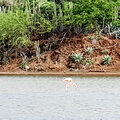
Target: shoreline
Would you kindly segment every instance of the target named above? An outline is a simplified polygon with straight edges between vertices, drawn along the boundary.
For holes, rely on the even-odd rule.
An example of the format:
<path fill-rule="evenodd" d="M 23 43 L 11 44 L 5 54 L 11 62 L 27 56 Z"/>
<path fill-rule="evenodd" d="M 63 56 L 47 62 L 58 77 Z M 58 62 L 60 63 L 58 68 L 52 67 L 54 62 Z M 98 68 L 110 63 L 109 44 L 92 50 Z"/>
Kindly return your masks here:
<path fill-rule="evenodd" d="M 0 72 L 0 76 L 79 76 L 83 77 L 81 76 L 86 77 L 94 77 L 99 76 L 97 77 L 111 76 L 119 76 L 120 78 L 120 72 Z"/>

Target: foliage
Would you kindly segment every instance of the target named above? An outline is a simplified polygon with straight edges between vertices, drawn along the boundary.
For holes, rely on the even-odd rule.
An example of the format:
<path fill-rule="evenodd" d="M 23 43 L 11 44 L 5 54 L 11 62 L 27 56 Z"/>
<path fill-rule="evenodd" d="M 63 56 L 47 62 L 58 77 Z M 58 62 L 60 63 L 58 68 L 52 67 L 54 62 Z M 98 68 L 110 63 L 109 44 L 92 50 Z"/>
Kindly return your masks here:
<path fill-rule="evenodd" d="M 103 59 L 103 64 L 107 64 L 107 65 L 111 63 L 112 59 L 111 60 L 111 56 L 107 55 L 105 55 Z"/>
<path fill-rule="evenodd" d="M 0 50 L 1 55 L 0 58 L 1 60 L 5 61 L 4 58 L 9 57 L 12 52 L 13 51 L 17 51 L 17 49 L 22 48 L 20 47 L 26 46 L 30 43 L 29 38 L 29 27 L 30 23 L 29 19 L 26 14 L 21 11 L 17 11 L 16 13 L 11 12 L 5 13 L 0 13 L 0 47 L 1 45 Z M 4 53 L 6 54 L 3 54 Z"/>
<path fill-rule="evenodd" d="M 120 19 L 117 19 L 117 20 L 113 22 L 116 27 L 120 27 Z"/>
<path fill-rule="evenodd" d="M 115 17 L 117 12 L 115 8 L 120 6 L 120 0 L 79 0 L 75 1 L 73 0 L 67 1 L 63 0 L 63 5 L 56 3 L 56 1 L 46 0 L 18 0 L 14 1 L 14 5 L 11 1 L 13 0 L 4 0 L 5 5 L 4 3 L 0 1 L 0 6 L 2 6 L 3 8 L 0 8 L 0 52 L 2 57 L 0 59 L 3 59 L 8 57 L 12 50 L 16 51 L 19 48 L 21 48 L 28 45 L 30 41 L 29 38 L 30 35 L 36 35 L 33 33 L 37 33 L 37 35 L 42 35 L 49 32 L 61 31 L 64 32 L 73 32 L 78 33 L 82 32 L 83 33 L 94 32 L 98 31 L 104 26 L 105 26 L 109 25 L 110 27 L 110 33 L 115 33 L 119 38 L 120 36 L 120 19 L 119 15 L 116 20 Z M 76 62 L 81 62 L 83 59 L 83 54 L 74 54 L 70 57 Z M 90 40 L 100 40 L 99 34 L 96 36 L 90 36 Z M 93 48 L 89 47 L 88 47 L 86 51 L 86 52 L 90 54 L 93 52 Z M 111 61 L 110 57 L 106 57 L 105 56 L 103 61 L 108 61 L 106 60 Z M 108 64 L 110 62 L 103 62 L 104 64 Z M 5 11 L 4 11 L 4 7 L 6 7 Z M 38 52 L 40 51 L 38 48 Z M 103 24 L 104 21 L 104 25 Z"/>
<path fill-rule="evenodd" d="M 29 71 L 29 66 L 27 65 L 27 61 L 25 60 L 23 60 L 21 66 L 22 69 L 27 71 L 28 69 Z"/>
<path fill-rule="evenodd" d="M 73 54 L 71 57 L 74 62 L 78 62 L 78 63 L 82 61 L 83 59 L 83 54 Z"/>
<path fill-rule="evenodd" d="M 22 61 L 22 62 L 21 66 L 24 70 L 27 64 L 27 61 Z"/>
<path fill-rule="evenodd" d="M 106 54 L 108 51 L 106 49 L 101 52 L 104 54 Z"/>
<path fill-rule="evenodd" d="M 38 14 L 36 15 L 36 19 L 37 20 L 33 21 L 32 31 L 36 32 L 40 34 L 42 34 L 46 33 L 51 32 L 51 31 L 53 28 L 53 27 L 50 22 L 51 21 L 47 20 L 43 17 Z"/>
<path fill-rule="evenodd" d="M 109 25 L 110 29 L 110 34 L 114 36 L 117 35 L 118 38 L 120 38 L 120 28 L 119 23 L 118 25 L 116 20 L 114 23 L 110 23 Z"/>
<path fill-rule="evenodd" d="M 100 36 L 96 36 L 96 40 L 99 41 L 100 40 Z"/>
<path fill-rule="evenodd" d="M 105 0 L 82 0 L 72 1 L 74 0 L 68 1 L 63 1 L 63 5 L 61 8 L 61 5 L 54 2 L 50 0 L 46 1 L 48 0 L 19 0 L 19 2 L 15 2 L 19 4 L 18 6 L 20 9 L 21 7 L 23 11 L 31 12 L 30 13 L 33 18 L 33 25 L 35 25 L 35 27 L 40 33 L 41 34 L 48 32 L 49 31 L 50 33 L 52 29 L 59 29 L 63 31 L 66 28 L 75 32 L 78 33 L 82 31 L 83 32 L 87 32 L 96 31 L 100 30 L 103 24 L 103 18 L 106 25 L 111 22 L 113 22 L 116 13 L 115 8 L 115 6 L 119 6 L 120 5 L 120 1 L 118 0 L 109 0 L 111 1 Z M 116 24 L 118 25 L 119 23 L 119 17 L 115 23 Z M 44 29 L 42 33 L 41 31 L 43 30 L 38 30 L 42 28 L 41 27 L 42 26 L 44 26 Z M 45 31 L 45 27 L 47 27 L 46 29 Z M 43 24 L 46 23 L 47 21 L 47 24 Z M 37 28 L 38 25 L 39 27 Z"/>
<path fill-rule="evenodd" d="M 0 45 L 2 44 L 6 44 L 6 43 L 13 46 L 18 45 L 20 46 L 27 45 L 29 42 L 28 34 L 29 35 L 28 27 L 30 23 L 29 19 L 27 18 L 26 13 L 23 13 L 22 11 L 18 11 L 15 13 L 10 12 L 5 14 L 3 13 L 0 14 Z"/>
<path fill-rule="evenodd" d="M 96 37 L 92 36 L 89 36 L 91 37 L 88 39 L 92 40 Z"/>
<path fill-rule="evenodd" d="M 90 66 L 95 63 L 90 59 L 86 59 L 88 60 L 84 60 L 83 63 L 85 66 Z"/>
<path fill-rule="evenodd" d="M 88 54 L 92 54 L 93 52 L 93 48 L 92 47 L 88 47 L 86 50 L 86 51 Z"/>
<path fill-rule="evenodd" d="M 46 34 L 44 33 L 52 32 L 50 31 L 54 28 L 53 27 L 52 25 L 49 17 L 51 17 L 54 15 L 50 14 L 49 8 L 52 8 L 53 10 L 53 6 L 48 6 L 53 4 L 52 3 L 52 1 L 50 5 L 50 2 L 46 2 L 43 0 L 41 2 L 38 0 L 33 1 L 35 0 L 28 0 L 24 6 L 24 7 L 23 11 L 27 12 L 29 17 L 31 21 L 31 33 Z"/>
<path fill-rule="evenodd" d="M 54 3 L 52 2 L 44 2 L 40 7 L 41 14 L 45 17 L 43 18 L 45 18 L 49 20 L 52 20 L 54 15 Z"/>
<path fill-rule="evenodd" d="M 72 24 L 72 22 L 73 16 L 72 18 L 73 14 L 73 8 L 74 6 L 73 2 L 64 2 L 64 10 L 63 8 L 64 16 L 63 17 L 64 21 L 64 25 L 66 25 L 67 26 Z"/>
<path fill-rule="evenodd" d="M 79 0 L 75 3 L 73 11 L 74 17 L 73 25 L 74 24 L 80 25 L 83 28 L 89 31 L 91 31 L 93 29 L 98 29 L 100 25 L 101 26 L 103 22 L 103 17 L 105 20 L 106 24 L 110 22 L 112 22 L 113 18 L 115 15 L 115 6 L 118 6 L 120 3 L 120 1 L 116 0 L 117 1 L 112 1 L 112 0 L 108 2 L 107 0 L 93 0 L 95 1 L 91 0 Z"/>

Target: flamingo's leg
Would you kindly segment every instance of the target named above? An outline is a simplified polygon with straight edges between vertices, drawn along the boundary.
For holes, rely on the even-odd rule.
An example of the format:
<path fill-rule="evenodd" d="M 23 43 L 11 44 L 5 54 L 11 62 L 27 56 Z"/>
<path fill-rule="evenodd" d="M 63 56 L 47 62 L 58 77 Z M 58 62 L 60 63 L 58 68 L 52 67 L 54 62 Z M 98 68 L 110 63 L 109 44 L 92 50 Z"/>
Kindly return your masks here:
<path fill-rule="evenodd" d="M 73 83 L 70 85 L 73 87 L 77 87 L 77 84 Z"/>
<path fill-rule="evenodd" d="M 70 85 L 66 84 L 66 90 L 68 90 L 69 86 Z"/>
<path fill-rule="evenodd" d="M 77 84 L 74 83 L 73 86 L 76 87 L 77 87 Z"/>

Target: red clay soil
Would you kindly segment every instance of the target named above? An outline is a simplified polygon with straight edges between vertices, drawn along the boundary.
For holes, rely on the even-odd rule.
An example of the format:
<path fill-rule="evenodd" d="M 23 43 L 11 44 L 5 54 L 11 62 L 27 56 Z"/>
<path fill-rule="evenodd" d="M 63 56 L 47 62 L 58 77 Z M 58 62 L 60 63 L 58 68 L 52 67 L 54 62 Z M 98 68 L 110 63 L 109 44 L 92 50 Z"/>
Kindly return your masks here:
<path fill-rule="evenodd" d="M 95 41 L 94 40 L 90 40 L 90 36 L 96 36 L 93 34 L 91 34 L 87 36 L 75 35 L 73 35 L 67 39 L 62 40 L 59 42 L 59 46 L 54 50 L 49 49 L 47 52 L 42 52 L 41 55 L 39 62 L 35 56 L 35 51 L 32 53 L 34 54 L 33 57 L 27 59 L 27 65 L 28 65 L 30 69 L 27 71 L 32 72 L 37 72 L 41 71 L 50 72 L 69 72 L 70 70 L 73 71 L 85 71 L 100 72 L 104 72 L 106 71 L 111 72 L 120 71 L 120 39 L 111 39 L 107 37 L 103 36 L 100 36 L 100 40 L 95 43 Z M 24 70 L 22 69 L 21 68 L 22 58 L 15 58 L 9 64 L 5 65 L 1 65 L 0 70 L 0 72 L 20 72 Z M 86 66 L 81 63 L 82 64 L 77 64 L 71 61 L 70 56 L 75 53 L 83 53 L 85 57 L 85 59 L 89 59 L 93 61 L 93 64 L 89 66 Z M 109 55 L 112 57 L 112 61 L 110 65 L 104 65 L 102 64 L 103 56 L 105 55 Z M 93 52 L 91 55 L 87 55 L 85 51 L 86 51 L 87 47 L 91 47 L 93 48 Z M 52 40 L 57 39 L 57 36 L 53 36 L 48 39 L 51 40 L 53 42 Z M 107 53 L 103 53 L 102 51 L 107 49 Z M 40 44 L 42 45 L 42 41 Z"/>

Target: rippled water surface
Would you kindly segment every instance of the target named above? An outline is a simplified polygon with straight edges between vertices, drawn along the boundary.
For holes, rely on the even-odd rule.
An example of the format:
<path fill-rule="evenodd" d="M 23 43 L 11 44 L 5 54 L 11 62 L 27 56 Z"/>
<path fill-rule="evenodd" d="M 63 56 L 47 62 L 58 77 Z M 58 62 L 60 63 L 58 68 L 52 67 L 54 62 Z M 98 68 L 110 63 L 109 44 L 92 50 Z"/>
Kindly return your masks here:
<path fill-rule="evenodd" d="M 74 81 L 78 86 L 78 88 L 68 88 L 68 90 L 65 89 L 65 84 L 63 81 L 64 77 L 23 77 L 1 76 L 0 79 L 0 120 L 120 120 L 120 78 L 118 77 L 104 77 L 100 78 L 94 77 L 89 78 L 81 77 L 72 77 Z"/>

